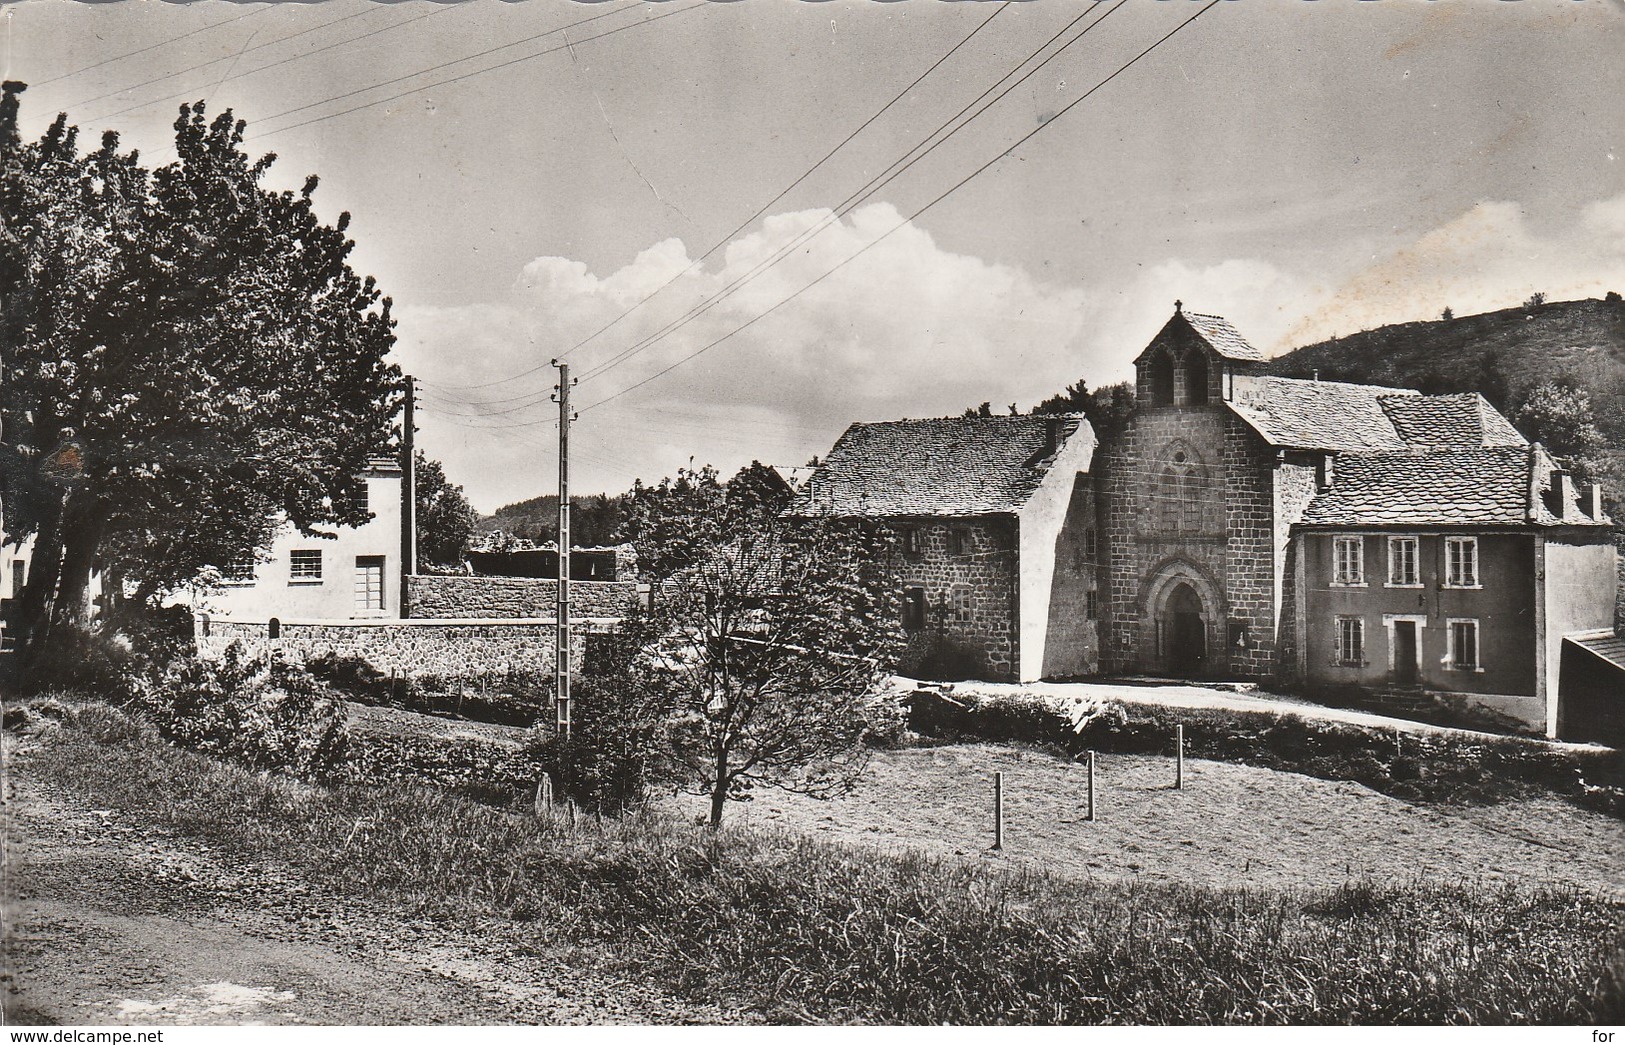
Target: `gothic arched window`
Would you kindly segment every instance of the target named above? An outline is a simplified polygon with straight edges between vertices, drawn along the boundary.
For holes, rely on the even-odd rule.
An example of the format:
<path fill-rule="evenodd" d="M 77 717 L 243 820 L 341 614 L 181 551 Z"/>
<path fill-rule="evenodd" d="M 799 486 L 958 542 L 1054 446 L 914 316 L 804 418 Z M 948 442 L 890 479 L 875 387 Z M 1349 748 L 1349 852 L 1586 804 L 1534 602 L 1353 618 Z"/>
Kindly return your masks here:
<path fill-rule="evenodd" d="M 1160 531 L 1180 533 L 1195 533 L 1202 529 L 1206 477 L 1204 468 L 1184 450 L 1175 450 L 1167 463 L 1157 475 L 1155 480 L 1157 487 L 1155 501 L 1159 506 L 1157 517 Z"/>

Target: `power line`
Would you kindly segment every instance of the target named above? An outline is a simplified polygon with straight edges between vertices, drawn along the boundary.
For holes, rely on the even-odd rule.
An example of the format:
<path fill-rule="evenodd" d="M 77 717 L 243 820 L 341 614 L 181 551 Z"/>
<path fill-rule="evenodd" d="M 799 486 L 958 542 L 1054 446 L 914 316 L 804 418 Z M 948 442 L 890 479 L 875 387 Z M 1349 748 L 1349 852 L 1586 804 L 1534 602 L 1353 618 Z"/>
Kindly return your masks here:
<path fill-rule="evenodd" d="M 427 90 L 460 82 L 470 78 L 611 36 L 623 31 L 648 25 L 661 20 L 709 6 L 709 0 L 697 3 L 566 44 L 559 45 L 483 68 L 410 89 L 346 109 L 267 131 L 253 137 L 262 138 L 333 119 Z M 292 109 L 263 119 L 268 121 L 377 89 L 527 42 L 630 10 L 623 8 L 587 18 L 517 41 L 386 81 Z"/>
<path fill-rule="evenodd" d="M 337 47 L 346 46 L 405 26 L 409 24 L 454 10 L 452 6 L 445 6 L 347 39 L 336 41 L 311 51 L 304 51 L 235 75 L 225 77 L 221 83 L 244 78 L 297 61 L 301 61 Z M 185 97 L 193 92 L 184 90 L 133 105 L 94 119 L 106 120 L 171 100 Z"/>
<path fill-rule="evenodd" d="M 258 10 L 249 12 L 215 22 L 200 28 L 118 56 L 99 61 L 70 72 L 61 74 L 35 83 L 36 88 L 41 87 L 82 74 L 115 62 L 167 46 L 218 27 L 262 14 L 272 9 L 268 6 Z"/>
<path fill-rule="evenodd" d="M 1222 1 L 1210 0 L 1207 4 L 1076 99 L 1066 105 L 1050 120 L 1039 125 L 925 205 L 820 276 L 745 323 L 650 376 L 636 383 L 580 409 L 579 413 L 584 413 L 629 393 L 653 381 L 729 339 L 758 322 L 825 279 L 937 205 L 964 185 L 999 162 L 1113 80 Z"/>
<path fill-rule="evenodd" d="M 580 380 L 590 380 L 665 338 L 730 296 L 764 271 L 780 262 L 797 248 L 921 160 L 1074 44 L 1123 4 L 1126 0 L 1120 0 L 1117 4 L 1016 81 L 1000 89 L 1016 73 L 1067 33 L 1097 8 L 1093 8 L 1076 17 L 953 115 L 940 123 L 882 172 L 839 203 L 827 218 L 775 250 L 771 255 L 715 293 L 631 346 L 587 371 Z M 931 141 L 994 92 L 999 92 L 993 99 L 937 141 Z M 525 404 L 505 412 L 517 412 L 539 403 L 542 391 L 511 398 L 507 401 L 528 400 Z M 533 368 L 509 380 L 519 380 L 541 368 Z"/>
<path fill-rule="evenodd" d="M 965 36 L 827 152 L 793 181 L 722 237 L 688 266 L 665 281 L 618 315 L 562 353 L 560 358 L 566 357 L 605 333 L 685 275 L 689 274 L 746 228 L 762 217 L 767 211 L 820 169 L 843 148 L 893 107 L 932 73 L 968 43 L 1009 6 L 1010 0 L 1005 0 L 985 19 L 980 22 Z M 545 368 L 539 366 L 505 379 L 456 387 L 474 389 L 520 380 Z M 529 395 L 491 402 L 511 402 Z"/>
<path fill-rule="evenodd" d="M 1001 88 L 1002 84 L 1090 13 L 1080 15 L 953 116 L 941 124 L 887 169 L 837 205 L 828 216 L 803 232 L 725 287 L 646 338 L 585 372 L 580 380 L 591 380 L 650 347 L 728 298 L 768 269 L 775 266 L 824 230 L 921 161 L 1076 43 L 1124 4 L 1126 0 L 1119 1 L 1067 42 L 1017 79 Z M 933 143 L 934 138 L 990 95 L 995 96 Z"/>
<path fill-rule="evenodd" d="M 316 26 L 310 27 L 277 39 L 246 48 L 235 55 L 227 55 L 174 72 L 160 76 L 73 103 L 66 108 L 76 108 L 202 69 L 271 46 L 372 13 L 370 9 L 341 17 Z"/>

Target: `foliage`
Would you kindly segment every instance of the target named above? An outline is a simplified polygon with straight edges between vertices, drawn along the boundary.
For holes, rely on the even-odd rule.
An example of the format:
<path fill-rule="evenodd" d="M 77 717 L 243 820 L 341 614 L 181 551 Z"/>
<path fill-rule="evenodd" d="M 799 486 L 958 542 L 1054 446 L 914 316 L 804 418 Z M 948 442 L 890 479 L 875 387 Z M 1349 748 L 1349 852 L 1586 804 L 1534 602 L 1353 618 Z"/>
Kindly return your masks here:
<path fill-rule="evenodd" d="M 1145 705 L 1076 703 L 1033 694 L 985 695 L 958 689 L 948 696 L 919 691 L 910 700 L 909 726 L 927 736 L 1038 743 L 1072 756 L 1087 751 L 1138 754 L 1171 753 L 1175 726 L 1183 724 L 1188 755 L 1300 773 L 1324 779 L 1352 781 L 1405 800 L 1484 804 L 1540 793 L 1556 794 L 1584 806 L 1625 819 L 1625 763 L 1609 750 L 1577 751 L 1519 738 L 1484 739 L 1461 734 L 1405 734 L 1348 724 L 1318 722 L 1291 715 L 1209 709 L 1175 709 Z"/>
<path fill-rule="evenodd" d="M 1527 309 L 1532 309 L 1540 307 L 1546 303 L 1547 297 L 1544 292 L 1537 291 L 1523 302 L 1523 307 Z"/>
<path fill-rule="evenodd" d="M 515 746 L 478 739 L 372 732 L 357 729 L 350 734 L 346 758 L 337 776 L 342 780 L 379 786 L 396 787 L 410 782 L 442 788 L 490 805 L 511 806 L 529 799 L 535 788 L 534 762 Z"/>
<path fill-rule="evenodd" d="M 1134 409 L 1134 389 L 1132 383 L 1122 382 L 1090 391 L 1085 380 L 1081 379 L 1060 394 L 1052 396 L 1033 407 L 1033 414 L 1084 413 L 1099 439 L 1103 440 L 1119 433 L 1126 427 Z"/>
<path fill-rule="evenodd" d="M 506 505 L 491 516 L 478 520 L 480 532 L 502 530 L 516 540 L 530 542 L 527 546 L 557 542 L 558 495 L 549 494 Z M 618 543 L 629 495 L 571 495 L 571 521 L 572 543 L 578 546 L 606 546 Z M 481 550 L 504 551 L 512 548 L 485 544 Z"/>
<path fill-rule="evenodd" d="M 640 571 L 660 581 L 700 561 L 712 549 L 732 535 L 770 525 L 789 498 L 788 488 L 772 469 L 754 461 L 726 484 L 719 481 L 719 473 L 710 466 L 680 469 L 676 477 L 666 477 L 653 487 L 637 482 L 627 497 L 626 512 L 615 540 L 632 544 L 637 552 Z"/>
<path fill-rule="evenodd" d="M 151 666 L 128 642 L 102 628 L 89 625 L 76 625 L 63 629 L 57 638 L 60 654 L 28 666 L 17 681 L 18 691 L 24 694 L 35 694 L 53 691 L 81 693 L 88 697 L 114 702 L 125 702 L 139 691 L 143 677 Z"/>
<path fill-rule="evenodd" d="M 720 823 L 727 800 L 745 799 L 756 786 L 774 786 L 819 796 L 847 790 L 866 762 L 868 740 L 893 732 L 900 706 L 880 687 L 900 647 L 899 605 L 886 569 L 892 546 L 890 535 L 847 522 L 799 520 L 743 529 L 662 587 L 660 605 L 670 628 L 649 652 L 663 673 L 674 714 L 669 733 L 679 786 L 711 797 L 711 823 Z"/>
<path fill-rule="evenodd" d="M 852 848 L 776 833 L 729 830 L 716 834 L 646 816 L 594 823 L 520 817 L 414 787 L 313 789 L 145 744 L 101 748 L 75 729 L 63 729 L 22 757 L 23 772 L 72 794 L 225 848 L 277 854 L 298 878 L 339 896 L 408 908 L 448 926 L 487 925 L 525 947 L 569 943 L 602 955 L 616 973 L 704 999 L 735 998 L 771 1022 L 918 1024 L 1610 1024 L 1621 1017 L 1618 959 L 1625 905 L 1585 894 L 1514 884 L 1490 885 L 1434 874 L 1407 882 L 1351 882 L 1335 890 L 1306 892 L 1067 880 L 1037 871 Z"/>
<path fill-rule="evenodd" d="M 449 483 L 440 462 L 429 459 L 420 450 L 416 454 L 415 487 L 417 538 L 420 565 L 450 567 L 461 566 L 465 561 L 477 516 L 460 486 Z"/>
<path fill-rule="evenodd" d="M 1441 319 L 1447 322 L 1454 319 L 1454 314 L 1453 309 L 1447 306 L 1441 314 Z"/>
<path fill-rule="evenodd" d="M 1579 462 L 1585 461 L 1604 445 L 1603 438 L 1595 423 L 1589 396 L 1576 388 L 1549 381 L 1532 390 L 1519 409 L 1515 420 L 1520 430 L 1530 439 L 1541 442 L 1550 452 L 1559 457 Z"/>
<path fill-rule="evenodd" d="M 314 176 L 297 192 L 272 192 L 262 184 L 274 156 L 251 160 L 241 149 L 245 125 L 226 112 L 208 121 L 202 103 L 182 107 L 175 125 L 176 161 L 151 171 L 109 131 L 94 152 L 80 153 L 76 131 L 61 115 L 37 142 L 21 143 L 16 128 L 20 84 L 8 84 L 0 111 L 0 200 L 6 296 L 0 344 L 7 381 L 0 388 L 0 482 L 11 539 L 37 536 L 28 585 L 18 606 L 26 660 L 39 661 L 56 630 L 84 620 L 89 572 L 97 562 L 125 580 L 142 604 L 191 579 L 204 567 L 240 560 L 270 540 L 277 516 L 284 515 L 304 532 L 367 519 L 353 486 L 368 457 L 389 450 L 400 375 L 384 358 L 393 341 L 389 301 L 348 267 L 347 214 L 326 225 L 313 212 Z"/>
<path fill-rule="evenodd" d="M 278 770 L 297 775 L 321 775 L 336 770 L 345 758 L 347 740 L 343 704 L 307 671 L 278 657 L 246 657 L 240 644 L 233 643 L 218 660 L 198 656 L 172 662 L 154 682 L 141 688 L 132 705 L 151 719 L 164 738 L 207 754 L 239 761 L 253 768 Z"/>
<path fill-rule="evenodd" d="M 365 705 L 396 708 L 417 713 L 506 725 L 531 726 L 549 705 L 554 684 L 551 675 L 513 669 L 448 678 L 433 675 L 397 676 L 383 672 L 362 657 L 325 652 L 305 662 L 305 671 L 346 698 Z"/>
<path fill-rule="evenodd" d="M 665 710 L 662 690 L 632 675 L 584 675 L 572 681 L 572 729 L 567 738 L 550 721 L 534 727 L 526 749 L 538 771 L 549 774 L 561 798 L 572 800 L 590 812 L 617 816 L 643 803 L 650 785 L 660 778 Z"/>

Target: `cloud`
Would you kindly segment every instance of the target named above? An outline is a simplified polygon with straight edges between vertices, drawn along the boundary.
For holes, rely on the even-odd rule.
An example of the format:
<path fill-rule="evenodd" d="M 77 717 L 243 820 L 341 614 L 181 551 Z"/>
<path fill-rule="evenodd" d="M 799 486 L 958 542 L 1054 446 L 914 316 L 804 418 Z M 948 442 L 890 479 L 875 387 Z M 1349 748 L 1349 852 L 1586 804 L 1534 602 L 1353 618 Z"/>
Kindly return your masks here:
<path fill-rule="evenodd" d="M 575 391 L 582 453 L 574 472 L 586 489 L 623 489 L 634 477 L 659 478 L 692 457 L 730 469 L 756 458 L 794 466 L 823 451 L 851 421 L 950 414 L 986 400 L 1027 404 L 1056 390 L 1088 369 L 1077 353 L 1088 319 L 1083 289 L 1040 282 L 1020 268 L 947 251 L 888 204 L 874 204 L 835 221 L 826 209 L 776 214 L 699 266 L 678 239 L 652 245 L 619 270 L 600 276 L 572 258 L 540 257 L 526 264 L 503 299 L 474 306 L 400 309 L 400 361 L 425 383 L 424 443 L 483 506 L 543 491 L 552 481 L 548 359 L 588 341 L 567 356 L 582 382 Z M 766 264 L 781 248 L 822 226 L 775 266 Z"/>

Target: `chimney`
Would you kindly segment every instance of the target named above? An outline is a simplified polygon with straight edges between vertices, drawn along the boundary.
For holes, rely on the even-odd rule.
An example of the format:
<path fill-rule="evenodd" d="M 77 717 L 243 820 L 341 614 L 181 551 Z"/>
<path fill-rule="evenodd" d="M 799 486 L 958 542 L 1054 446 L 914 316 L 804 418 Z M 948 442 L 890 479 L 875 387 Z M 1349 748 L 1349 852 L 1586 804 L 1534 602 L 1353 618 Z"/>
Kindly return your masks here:
<path fill-rule="evenodd" d="M 1329 490 L 1333 487 L 1335 480 L 1335 454 L 1324 454 L 1317 461 L 1317 489 L 1322 492 Z"/>
<path fill-rule="evenodd" d="M 1576 500 L 1576 491 L 1572 475 L 1568 470 L 1556 469 L 1551 474 L 1551 488 L 1555 504 L 1554 515 L 1561 517 L 1566 516 Z"/>
<path fill-rule="evenodd" d="M 1585 513 L 1594 520 L 1602 520 L 1605 516 L 1603 500 L 1603 492 L 1601 484 L 1593 482 L 1586 485 L 1585 490 Z"/>
<path fill-rule="evenodd" d="M 1320 372 L 1318 368 L 1312 370 L 1312 380 L 1318 383 L 1320 380 Z"/>

